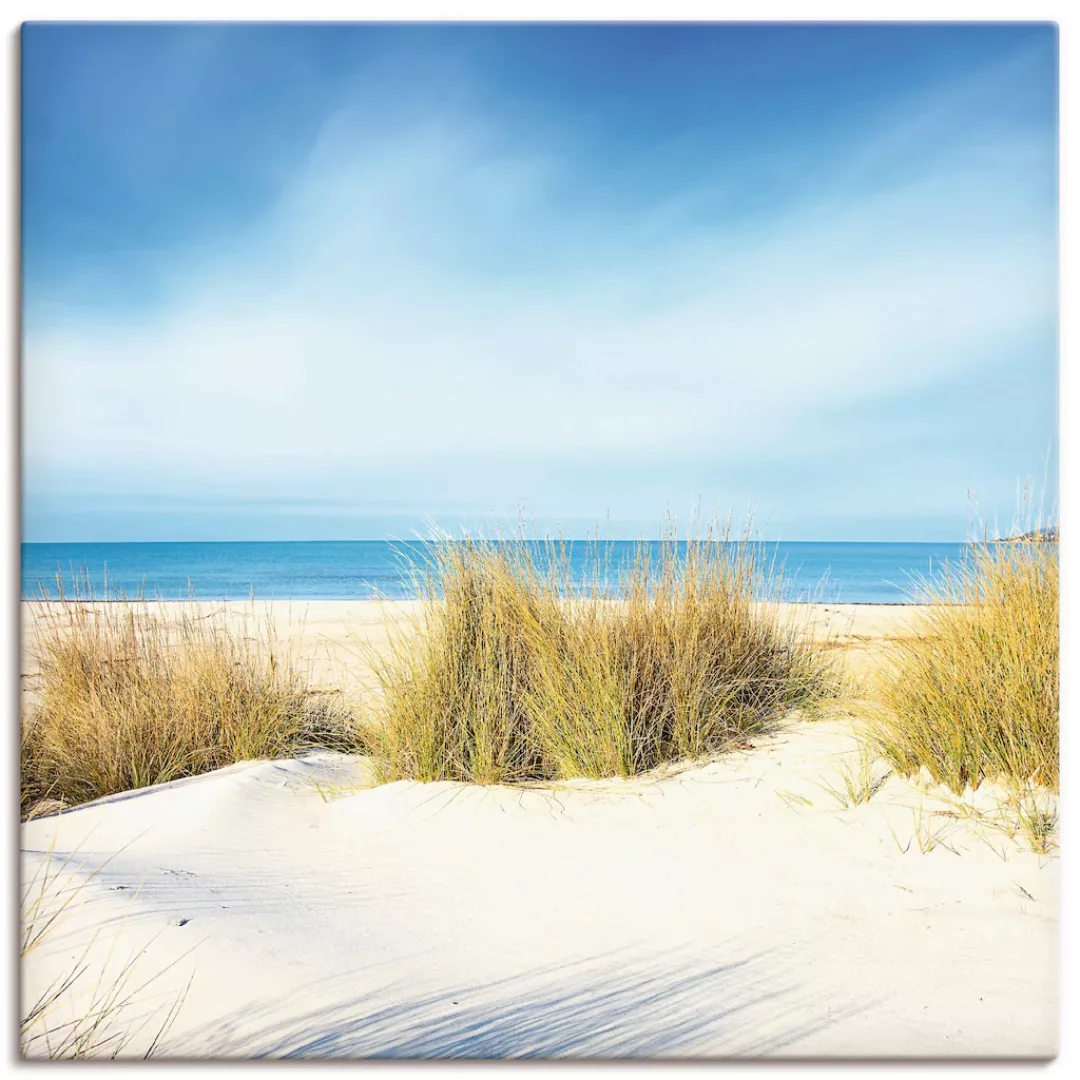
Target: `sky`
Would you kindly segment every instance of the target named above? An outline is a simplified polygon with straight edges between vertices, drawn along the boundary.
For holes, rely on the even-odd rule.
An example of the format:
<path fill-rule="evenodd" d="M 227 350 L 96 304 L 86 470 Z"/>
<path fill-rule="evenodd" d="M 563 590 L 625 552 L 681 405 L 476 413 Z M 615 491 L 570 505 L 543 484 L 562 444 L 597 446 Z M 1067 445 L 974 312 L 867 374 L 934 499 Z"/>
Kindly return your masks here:
<path fill-rule="evenodd" d="M 1025 479 L 1050 506 L 1057 491 L 1057 35 L 1052 24 L 698 25 L 25 24 L 22 33 L 22 360 L 23 538 L 27 541 L 280 540 L 406 537 L 432 526 L 475 529 L 519 515 L 567 535 L 652 536 L 664 516 L 752 515 L 759 535 L 780 540 L 963 540 L 974 515 L 991 526 L 1012 518 Z"/>

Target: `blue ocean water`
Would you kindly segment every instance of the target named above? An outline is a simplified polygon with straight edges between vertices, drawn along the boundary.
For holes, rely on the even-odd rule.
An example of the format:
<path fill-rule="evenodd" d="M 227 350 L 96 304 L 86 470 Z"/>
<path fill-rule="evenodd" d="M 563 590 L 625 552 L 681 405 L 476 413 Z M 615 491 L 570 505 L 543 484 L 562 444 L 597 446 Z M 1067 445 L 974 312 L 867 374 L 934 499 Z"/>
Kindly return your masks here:
<path fill-rule="evenodd" d="M 193 596 L 203 599 L 321 599 L 410 598 L 416 595 L 407 564 L 422 560 L 424 548 L 420 542 L 350 541 L 240 542 L 22 544 L 22 594 L 27 598 L 39 596 L 41 588 L 55 597 L 57 574 L 61 574 L 67 591 L 75 575 L 87 574 L 98 597 L 118 591 L 129 597 L 140 594 L 172 600 Z M 769 559 L 782 569 L 786 599 L 855 603 L 910 603 L 914 578 L 939 575 L 945 563 L 962 561 L 966 545 L 958 543 L 871 543 L 783 542 L 763 545 Z M 596 566 L 597 545 L 579 541 L 571 546 L 572 567 L 583 581 Z M 632 556 L 636 541 L 607 541 L 601 546 L 608 566 L 617 567 Z"/>

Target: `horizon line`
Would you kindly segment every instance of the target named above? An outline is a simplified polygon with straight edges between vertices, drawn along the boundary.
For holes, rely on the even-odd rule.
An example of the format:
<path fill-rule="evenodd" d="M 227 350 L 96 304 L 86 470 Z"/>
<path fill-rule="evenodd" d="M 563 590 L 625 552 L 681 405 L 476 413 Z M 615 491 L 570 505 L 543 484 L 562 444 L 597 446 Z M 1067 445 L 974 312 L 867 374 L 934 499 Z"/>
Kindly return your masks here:
<path fill-rule="evenodd" d="M 439 542 L 443 537 L 388 538 L 384 537 L 358 537 L 354 538 L 300 539 L 227 539 L 115 540 L 32 540 L 20 539 L 20 545 L 54 546 L 152 544 L 350 544 L 358 543 L 425 544 Z M 970 536 L 963 539 L 901 540 L 816 539 L 789 540 L 751 536 L 728 538 L 727 542 L 807 544 L 948 544 L 972 542 Z M 564 536 L 556 533 L 524 538 L 533 541 L 548 541 L 620 543 L 665 543 L 665 538 L 626 537 Z M 474 535 L 474 537 L 498 542 L 520 540 L 520 537 Z M 672 538 L 676 543 L 710 538 L 698 536 L 677 536 Z"/>

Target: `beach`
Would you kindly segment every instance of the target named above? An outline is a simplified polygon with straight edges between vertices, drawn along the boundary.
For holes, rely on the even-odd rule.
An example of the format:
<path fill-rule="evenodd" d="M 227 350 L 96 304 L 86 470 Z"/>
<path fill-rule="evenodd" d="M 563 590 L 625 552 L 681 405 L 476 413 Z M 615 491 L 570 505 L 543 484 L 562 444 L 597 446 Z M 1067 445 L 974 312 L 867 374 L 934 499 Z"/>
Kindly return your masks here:
<path fill-rule="evenodd" d="M 107 799 L 22 824 L 24 889 L 52 868 L 52 891 L 71 899 L 50 935 L 23 961 L 23 1010 L 76 963 L 103 971 L 100 987 L 131 961 L 133 995 L 109 1021 L 133 1033 L 122 1054 L 141 1055 L 161 1033 L 155 1052 L 172 1057 L 331 1056 L 842 1057 L 1051 1056 L 1057 1047 L 1058 859 L 1035 851 L 1004 821 L 1000 791 L 989 783 L 965 798 L 859 760 L 857 694 L 847 711 L 811 717 L 795 712 L 776 730 L 722 756 L 625 779 L 496 786 L 401 781 L 377 786 L 366 759 L 321 751 L 290 760 L 252 762 Z M 324 602 L 253 604 L 318 682 L 343 694 L 363 693 L 372 684 L 361 646 L 385 648 L 388 624 L 416 613 L 410 603 Z M 792 605 L 784 613 L 834 648 L 854 681 L 864 680 L 891 642 L 913 632 L 914 606 Z M 883 783 L 868 801 L 846 806 L 843 785 L 866 765 Z M 72 986 L 64 1008 L 92 1005 L 94 983 Z M 206 616 L 240 617 L 251 604 L 203 605 Z M 34 695 L 33 657 L 24 656 L 24 694 Z M 24 629 L 35 618 L 24 603 Z"/>
<path fill-rule="evenodd" d="M 1055 21 L 666 21 L 550 21 L 21 22 L 8 53 L 18 69 L 19 347 L 11 476 L 19 489 L 20 1052 L 26 1059 L 548 1059 L 1050 1060 L 1069 1047 L 1059 1005 L 1060 896 L 1060 28 Z"/>
<path fill-rule="evenodd" d="M 272 626 L 278 647 L 321 686 L 347 693 L 373 692 L 377 687 L 371 671 L 371 650 L 384 655 L 394 629 L 409 633 L 422 607 L 417 600 L 231 601 L 168 602 L 158 610 L 189 610 L 201 618 L 221 619 L 263 639 L 267 625 Z M 803 632 L 841 651 L 843 666 L 856 680 L 865 676 L 883 647 L 911 633 L 911 624 L 921 606 L 894 604 L 789 604 L 778 605 L 782 618 L 792 620 Z M 58 612 L 59 604 L 23 601 L 21 608 L 23 642 L 30 641 L 35 621 L 46 611 Z M 32 654 L 23 648 L 22 687 L 24 697 L 33 695 L 36 683 L 36 666 Z"/>

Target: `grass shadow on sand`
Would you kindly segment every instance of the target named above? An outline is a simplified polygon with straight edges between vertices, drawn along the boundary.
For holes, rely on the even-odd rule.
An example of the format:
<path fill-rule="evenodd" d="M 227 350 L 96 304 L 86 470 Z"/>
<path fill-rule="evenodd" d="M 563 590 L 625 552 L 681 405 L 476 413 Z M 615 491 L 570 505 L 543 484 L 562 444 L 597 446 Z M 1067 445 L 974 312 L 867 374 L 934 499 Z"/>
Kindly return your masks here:
<path fill-rule="evenodd" d="M 165 1054 L 178 1057 L 359 1058 L 649 1058 L 683 1056 L 754 1056 L 778 1052 L 814 1033 L 872 1007 L 873 1003 L 809 1002 L 775 955 L 763 953 L 725 964 L 704 962 L 689 952 L 636 961 L 623 954 L 536 969 L 496 981 L 417 995 L 401 984 L 293 1016 L 282 1017 L 282 1002 L 272 1000 L 221 1019 L 211 1031 L 194 1032 L 172 1041 Z M 328 987 L 316 983 L 311 993 L 325 996 Z M 305 988 L 297 988 L 295 1002 L 305 1001 Z"/>

